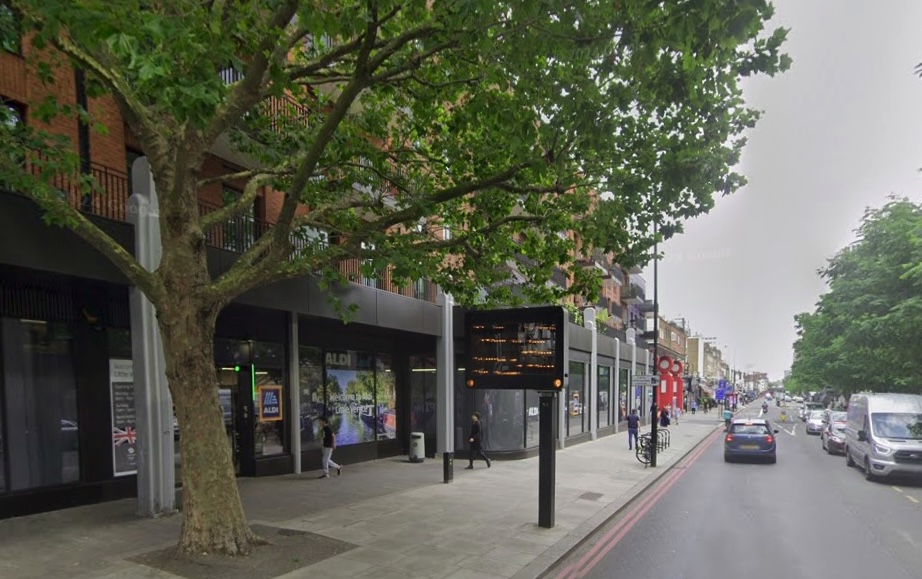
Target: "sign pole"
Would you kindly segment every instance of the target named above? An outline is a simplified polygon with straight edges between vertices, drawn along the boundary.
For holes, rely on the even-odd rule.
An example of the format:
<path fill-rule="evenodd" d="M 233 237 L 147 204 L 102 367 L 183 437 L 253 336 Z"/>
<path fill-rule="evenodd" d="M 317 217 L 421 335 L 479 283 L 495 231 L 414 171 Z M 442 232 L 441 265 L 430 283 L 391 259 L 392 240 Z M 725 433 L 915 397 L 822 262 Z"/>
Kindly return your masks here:
<path fill-rule="evenodd" d="M 650 467 L 657 467 L 658 407 L 659 392 L 661 388 L 659 381 L 659 367 L 658 344 L 659 332 L 658 285 L 658 241 L 656 241 L 657 231 L 657 221 L 654 221 L 653 230 L 655 242 L 654 245 L 654 288 L 653 311 L 654 318 L 653 329 L 654 334 L 653 347 L 653 356 L 654 360 L 653 369 L 653 375 L 658 378 L 654 392 L 653 401 L 651 409 L 651 434 Z"/>
<path fill-rule="evenodd" d="M 538 525 L 543 528 L 553 528 L 555 524 L 555 502 L 556 468 L 555 439 L 553 430 L 554 402 L 557 397 L 557 391 L 540 391 L 539 396 L 539 506 Z"/>

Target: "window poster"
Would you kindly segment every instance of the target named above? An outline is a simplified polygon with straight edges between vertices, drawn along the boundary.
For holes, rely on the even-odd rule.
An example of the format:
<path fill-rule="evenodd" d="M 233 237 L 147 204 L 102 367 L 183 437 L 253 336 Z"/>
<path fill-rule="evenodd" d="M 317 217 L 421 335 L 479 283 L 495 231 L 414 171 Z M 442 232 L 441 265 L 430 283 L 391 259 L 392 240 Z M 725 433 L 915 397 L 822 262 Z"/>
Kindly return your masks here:
<path fill-rule="evenodd" d="M 375 377 L 376 391 L 376 423 L 378 439 L 391 439 L 396 438 L 396 383 L 390 362 L 390 356 L 379 354 L 376 358 L 376 373 Z"/>
<path fill-rule="evenodd" d="M 330 418 L 331 426 L 336 436 L 337 445 L 355 444 L 374 441 L 378 430 L 375 409 L 375 383 L 374 358 L 372 354 L 355 351 L 331 351 L 325 351 L 325 358 L 327 401 L 327 414 Z"/>
<path fill-rule="evenodd" d="M 134 386 L 133 379 L 133 360 L 117 359 L 110 359 L 110 386 L 112 437 L 113 469 L 114 476 L 125 476 L 137 473 L 137 441 Z"/>

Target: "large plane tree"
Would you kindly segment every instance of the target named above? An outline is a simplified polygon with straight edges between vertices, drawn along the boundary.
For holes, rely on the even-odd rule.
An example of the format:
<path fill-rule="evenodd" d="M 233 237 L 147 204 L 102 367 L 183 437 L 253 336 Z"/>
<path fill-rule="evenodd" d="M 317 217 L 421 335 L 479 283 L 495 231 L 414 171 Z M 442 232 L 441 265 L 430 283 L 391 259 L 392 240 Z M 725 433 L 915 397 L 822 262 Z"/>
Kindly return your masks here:
<path fill-rule="evenodd" d="M 388 269 L 396 280 L 431 279 L 463 303 L 525 295 L 541 303 L 558 297 L 547 282 L 555 266 L 581 275 L 573 259 L 576 242 L 635 262 L 649 256 L 654 221 L 667 236 L 688 218 L 711 209 L 715 195 L 731 193 L 744 182 L 733 170 L 743 145 L 742 134 L 758 117 L 742 100 L 739 79 L 757 73 L 774 74 L 788 65 L 779 51 L 785 31 L 764 31 L 773 9 L 767 0 L 615 1 L 373 0 L 301 1 L 297 0 L 8 0 L 15 18 L 3 18 L 2 31 L 22 35 L 26 60 L 34 73 L 49 84 L 62 61 L 83 71 L 92 98 L 111 98 L 148 159 L 159 198 L 163 252 L 159 268 L 151 272 L 50 186 L 49 174 L 70 175 L 90 193 L 99 190 L 91 175 L 81 175 L 74 144 L 42 128 L 54 115 L 72 115 L 103 131 L 104 121 L 63 96 L 36 102 L 28 123 L 0 122 L 0 179 L 38 203 L 51 222 L 70 229 L 108 258 L 155 305 L 166 358 L 166 371 L 182 434 L 184 522 L 180 543 L 182 553 L 248 553 L 255 541 L 242 509 L 219 410 L 212 343 L 217 315 L 235 297 L 258 286 L 309 274 L 336 280 L 342 259 L 361 257 L 370 274 Z M 264 186 L 284 194 L 284 203 L 274 225 L 255 239 L 227 271 L 212 277 L 206 265 L 206 235 L 244 213 Z M 247 183 L 242 196 L 205 215 L 197 202 L 204 160 L 217 144 L 244 160 L 244 169 L 225 177 Z M 587 291 L 589 276 L 579 275 L 571 291 Z M 513 284 L 508 263 L 517 258 L 521 277 Z M 280 101 L 308 114 L 279 114 Z"/>

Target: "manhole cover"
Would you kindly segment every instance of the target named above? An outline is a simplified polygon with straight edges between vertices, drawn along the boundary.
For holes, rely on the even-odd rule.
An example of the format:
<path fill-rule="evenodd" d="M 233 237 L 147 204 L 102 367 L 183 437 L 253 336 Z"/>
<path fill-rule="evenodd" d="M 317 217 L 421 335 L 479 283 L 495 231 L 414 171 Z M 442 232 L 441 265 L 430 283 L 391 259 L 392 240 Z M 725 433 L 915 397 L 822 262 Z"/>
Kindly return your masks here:
<path fill-rule="evenodd" d="M 586 500 L 595 501 L 599 499 L 603 496 L 601 493 L 589 492 L 585 492 L 578 498 Z"/>

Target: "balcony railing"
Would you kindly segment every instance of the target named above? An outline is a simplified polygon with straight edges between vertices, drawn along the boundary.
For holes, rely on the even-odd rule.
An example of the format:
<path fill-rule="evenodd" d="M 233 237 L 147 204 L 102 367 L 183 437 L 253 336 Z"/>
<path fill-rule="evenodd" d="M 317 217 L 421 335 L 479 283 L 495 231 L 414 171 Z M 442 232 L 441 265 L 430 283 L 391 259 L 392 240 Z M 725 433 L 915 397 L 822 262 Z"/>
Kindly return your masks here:
<path fill-rule="evenodd" d="M 284 129 L 285 125 L 297 124 L 303 127 L 307 125 L 311 110 L 288 95 L 281 97 L 270 97 L 258 105 L 255 110 L 256 115 L 267 118 L 271 131 L 280 132 Z M 230 84 L 242 80 L 243 73 L 232 68 L 227 68 L 219 72 L 222 81 L 226 84 Z"/>
<path fill-rule="evenodd" d="M 642 304 L 645 300 L 645 289 L 631 282 L 629 285 L 622 287 L 622 302 L 629 304 Z"/>
<path fill-rule="evenodd" d="M 127 221 L 128 198 L 131 194 L 129 180 L 126 173 L 95 163 L 91 163 L 88 175 L 57 173 L 43 176 L 43 165 L 41 153 L 33 152 L 25 162 L 30 173 L 36 177 L 44 178 L 48 184 L 58 191 L 61 198 L 66 200 L 71 206 L 83 213 L 109 220 L 123 222 Z M 0 189 L 17 195 L 21 193 L 0 182 Z M 86 176 L 91 176 L 95 184 L 90 191 L 86 185 Z"/>
<path fill-rule="evenodd" d="M 620 285 L 624 285 L 624 276 L 621 269 L 617 264 L 613 264 L 610 270 L 611 275 L 614 280 Z"/>
<path fill-rule="evenodd" d="M 271 229 L 272 224 L 262 219 L 258 219 L 251 215 L 244 214 L 235 217 L 209 231 L 206 235 L 206 241 L 209 246 L 237 253 L 243 253 L 265 233 Z M 389 269 L 376 276 L 368 277 L 361 272 L 361 260 L 357 258 L 348 258 L 339 262 L 339 270 L 350 282 L 413 298 L 435 303 L 437 294 L 437 286 L 429 280 L 419 279 L 405 286 L 400 286 L 394 282 Z M 294 246 L 294 257 L 311 242 L 300 236 L 292 235 L 291 239 Z M 219 206 L 199 201 L 199 210 L 202 215 L 212 212 L 220 208 Z"/>
<path fill-rule="evenodd" d="M 624 312 L 624 308 L 620 304 L 612 303 L 610 306 L 609 310 L 612 317 L 623 321 Z"/>

